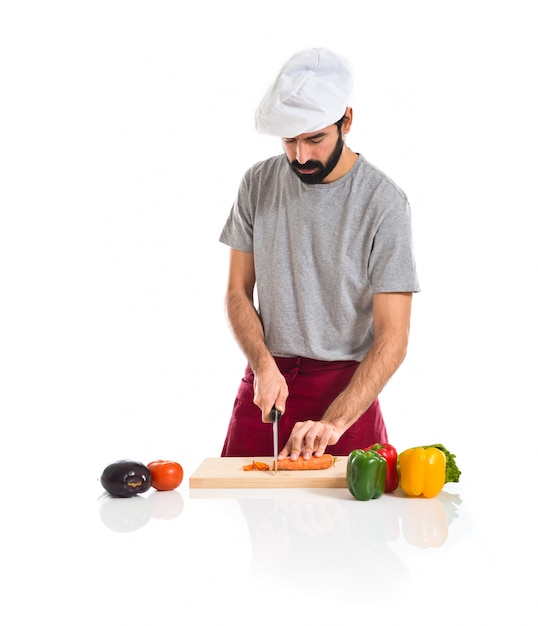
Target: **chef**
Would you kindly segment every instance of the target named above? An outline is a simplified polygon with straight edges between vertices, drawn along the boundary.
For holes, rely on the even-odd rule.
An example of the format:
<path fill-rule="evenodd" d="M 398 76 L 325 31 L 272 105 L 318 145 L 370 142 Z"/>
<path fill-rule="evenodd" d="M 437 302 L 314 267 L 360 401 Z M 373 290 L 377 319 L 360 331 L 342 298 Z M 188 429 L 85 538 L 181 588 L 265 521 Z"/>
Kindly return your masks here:
<path fill-rule="evenodd" d="M 279 138 L 283 152 L 253 165 L 244 175 L 219 239 L 230 248 L 226 311 L 230 328 L 247 362 L 234 403 L 221 456 L 271 456 L 274 448 L 268 424 L 273 407 L 282 413 L 279 430 L 279 459 L 320 456 L 325 452 L 343 456 L 355 449 L 389 441 L 378 395 L 403 362 L 408 348 L 412 295 L 419 290 L 413 250 L 410 207 L 406 194 L 384 173 L 345 143 L 354 119 L 350 100 L 354 84 L 348 62 L 328 49 L 314 48 L 297 52 L 283 65 L 255 112 L 256 131 Z"/>

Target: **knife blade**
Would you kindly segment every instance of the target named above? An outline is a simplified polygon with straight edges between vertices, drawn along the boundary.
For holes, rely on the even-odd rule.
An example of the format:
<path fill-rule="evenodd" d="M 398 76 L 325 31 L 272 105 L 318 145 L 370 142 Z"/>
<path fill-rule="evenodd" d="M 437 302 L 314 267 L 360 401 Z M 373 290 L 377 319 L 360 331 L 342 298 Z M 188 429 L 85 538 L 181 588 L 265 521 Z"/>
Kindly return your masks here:
<path fill-rule="evenodd" d="M 273 441 L 274 463 L 274 473 L 276 476 L 278 468 L 277 466 L 278 448 L 278 422 L 280 419 L 282 414 L 274 405 L 270 413 L 270 420 L 273 424 Z"/>

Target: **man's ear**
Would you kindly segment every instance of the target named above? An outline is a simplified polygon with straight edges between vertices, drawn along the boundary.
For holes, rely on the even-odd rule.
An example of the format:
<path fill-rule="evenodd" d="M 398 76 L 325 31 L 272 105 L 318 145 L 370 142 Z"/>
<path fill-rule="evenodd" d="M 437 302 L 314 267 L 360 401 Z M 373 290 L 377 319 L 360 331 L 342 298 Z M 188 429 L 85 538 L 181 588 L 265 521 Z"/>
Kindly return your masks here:
<path fill-rule="evenodd" d="M 351 128 L 353 117 L 353 111 L 351 107 L 347 107 L 344 116 L 344 120 L 342 126 L 342 131 L 344 135 L 349 133 L 349 132 Z"/>

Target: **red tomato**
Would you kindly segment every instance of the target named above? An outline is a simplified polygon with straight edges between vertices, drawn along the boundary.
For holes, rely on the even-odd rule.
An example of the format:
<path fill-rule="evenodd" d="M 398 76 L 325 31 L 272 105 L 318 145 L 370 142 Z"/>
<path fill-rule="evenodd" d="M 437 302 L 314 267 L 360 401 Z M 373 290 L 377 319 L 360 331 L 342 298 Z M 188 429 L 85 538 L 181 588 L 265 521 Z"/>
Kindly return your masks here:
<path fill-rule="evenodd" d="M 156 460 L 147 464 L 151 477 L 151 486 L 160 491 L 166 491 L 175 489 L 182 483 L 184 471 L 181 465 L 175 461 L 167 460 Z"/>

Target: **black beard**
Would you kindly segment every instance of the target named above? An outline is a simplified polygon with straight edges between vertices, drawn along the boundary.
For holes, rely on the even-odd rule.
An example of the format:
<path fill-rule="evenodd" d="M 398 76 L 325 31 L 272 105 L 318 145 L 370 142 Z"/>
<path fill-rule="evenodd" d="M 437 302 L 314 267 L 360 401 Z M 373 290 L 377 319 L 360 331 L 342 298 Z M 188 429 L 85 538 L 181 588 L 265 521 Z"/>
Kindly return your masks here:
<path fill-rule="evenodd" d="M 295 159 L 292 163 L 288 160 L 292 170 L 299 178 L 303 182 L 307 184 L 319 184 L 331 173 L 337 164 L 342 153 L 344 145 L 344 140 L 342 134 L 340 134 L 335 148 L 328 159 L 325 165 L 319 161 L 308 161 L 302 165 Z M 300 169 L 317 169 L 318 171 L 311 174 L 304 174 L 298 171 Z"/>

